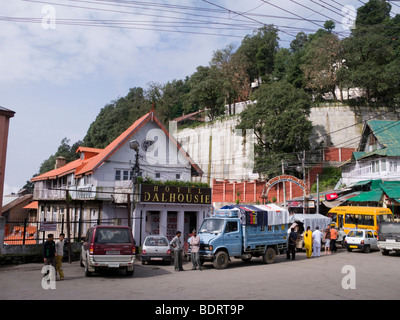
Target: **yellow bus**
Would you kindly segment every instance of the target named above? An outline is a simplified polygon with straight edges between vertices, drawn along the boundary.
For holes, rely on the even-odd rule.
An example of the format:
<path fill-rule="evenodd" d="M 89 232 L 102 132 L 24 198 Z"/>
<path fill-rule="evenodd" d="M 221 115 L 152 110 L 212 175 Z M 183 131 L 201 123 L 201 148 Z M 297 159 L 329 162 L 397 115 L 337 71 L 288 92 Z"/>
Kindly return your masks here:
<path fill-rule="evenodd" d="M 385 222 L 393 222 L 394 220 L 393 214 L 389 208 L 377 207 L 346 206 L 339 206 L 331 209 L 328 214 L 336 224 L 339 230 L 342 229 L 346 234 L 352 229 L 356 228 L 365 229 L 369 229 L 373 230 L 378 231 L 378 227 L 380 223 Z"/>

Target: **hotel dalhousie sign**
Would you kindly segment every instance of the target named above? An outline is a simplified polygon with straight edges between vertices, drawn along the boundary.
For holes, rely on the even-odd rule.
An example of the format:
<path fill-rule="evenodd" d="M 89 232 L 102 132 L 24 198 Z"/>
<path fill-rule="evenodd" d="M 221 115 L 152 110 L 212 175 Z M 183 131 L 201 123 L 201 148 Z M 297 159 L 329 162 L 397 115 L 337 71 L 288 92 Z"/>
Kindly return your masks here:
<path fill-rule="evenodd" d="M 140 188 L 140 202 L 145 203 L 171 203 L 194 204 L 211 204 L 211 188 L 188 187 L 178 186 L 152 185 L 147 185 L 141 184 Z"/>

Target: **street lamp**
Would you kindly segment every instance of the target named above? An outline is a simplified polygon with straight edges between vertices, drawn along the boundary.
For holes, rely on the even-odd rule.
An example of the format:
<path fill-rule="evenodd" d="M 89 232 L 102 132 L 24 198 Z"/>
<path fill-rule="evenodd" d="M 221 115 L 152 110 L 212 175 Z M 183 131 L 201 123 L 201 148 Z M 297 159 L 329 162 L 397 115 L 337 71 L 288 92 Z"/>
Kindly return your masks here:
<path fill-rule="evenodd" d="M 139 143 L 135 140 L 130 140 L 129 145 L 130 149 L 132 149 L 136 152 L 135 157 L 135 162 L 132 171 L 132 206 L 131 204 L 132 210 L 132 216 L 133 216 L 135 209 L 135 198 L 134 200 L 135 192 L 135 186 L 137 181 L 137 177 L 139 172 L 139 160 L 138 162 L 139 156 Z M 128 225 L 131 226 L 131 222 L 129 217 Z"/>

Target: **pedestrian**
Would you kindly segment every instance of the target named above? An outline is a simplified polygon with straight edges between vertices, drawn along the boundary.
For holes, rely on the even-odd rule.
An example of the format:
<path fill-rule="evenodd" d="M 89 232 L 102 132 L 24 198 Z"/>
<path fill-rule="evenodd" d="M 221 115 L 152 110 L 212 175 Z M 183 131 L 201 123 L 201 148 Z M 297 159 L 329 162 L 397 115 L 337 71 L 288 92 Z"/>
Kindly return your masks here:
<path fill-rule="evenodd" d="M 54 235 L 52 234 L 48 234 L 48 238 L 44 244 L 43 251 L 43 255 L 44 265 L 47 266 L 51 266 L 50 268 L 50 277 L 52 280 L 54 275 L 55 270 L 55 266 L 56 248 L 54 240 Z M 49 272 L 48 272 L 43 276 L 46 276 Z"/>
<path fill-rule="evenodd" d="M 288 242 L 287 259 L 290 259 L 290 253 L 292 256 L 292 260 L 295 260 L 295 256 L 296 244 L 298 235 L 294 228 L 291 228 L 291 231 L 289 235 Z"/>
<path fill-rule="evenodd" d="M 318 226 L 316 226 L 316 230 L 312 233 L 313 243 L 313 257 L 319 257 L 320 255 L 321 245 L 321 241 L 323 237 L 323 233 L 320 231 Z"/>
<path fill-rule="evenodd" d="M 170 243 L 170 244 L 174 249 L 174 265 L 175 271 L 184 271 L 183 267 L 182 266 L 182 244 L 180 239 L 181 235 L 181 231 L 177 231 L 175 236 Z"/>
<path fill-rule="evenodd" d="M 324 239 L 325 251 L 325 255 L 328 254 L 329 256 L 330 252 L 330 243 L 331 237 L 330 228 L 328 225 L 327 227 L 324 234 Z"/>
<path fill-rule="evenodd" d="M 312 252 L 312 243 L 313 241 L 312 236 L 312 232 L 310 228 L 308 225 L 306 233 L 305 231 L 303 236 L 305 249 L 306 250 L 306 254 L 307 258 L 311 258 Z"/>
<path fill-rule="evenodd" d="M 335 227 L 336 226 L 331 226 L 331 231 L 330 229 L 331 235 L 331 251 L 332 253 L 336 253 L 337 249 L 336 245 L 336 241 L 338 237 L 338 232 Z"/>
<path fill-rule="evenodd" d="M 56 243 L 56 272 L 57 272 L 59 276 L 56 280 L 64 280 L 64 272 L 63 274 L 62 264 L 64 252 L 65 234 L 60 232 L 59 239 Z"/>
<path fill-rule="evenodd" d="M 195 229 L 194 231 L 193 229 L 192 236 L 190 239 L 191 253 L 192 262 L 193 266 L 192 270 L 196 270 L 197 266 L 200 271 L 202 270 L 199 254 L 200 244 L 200 238 Z"/>

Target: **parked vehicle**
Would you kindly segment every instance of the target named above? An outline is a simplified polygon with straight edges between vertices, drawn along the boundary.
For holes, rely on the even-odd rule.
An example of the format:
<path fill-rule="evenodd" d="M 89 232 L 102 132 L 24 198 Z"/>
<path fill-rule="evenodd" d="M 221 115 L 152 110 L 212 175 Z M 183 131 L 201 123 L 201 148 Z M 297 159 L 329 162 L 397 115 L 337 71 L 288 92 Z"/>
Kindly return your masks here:
<path fill-rule="evenodd" d="M 389 208 L 376 207 L 342 206 L 332 208 L 328 213 L 328 216 L 335 216 L 336 218 L 335 222 L 339 230 L 343 230 L 347 234 L 351 230 L 356 228 L 359 229 L 368 229 L 377 231 L 380 223 L 387 222 L 392 222 L 394 219 L 392 212 Z"/>
<path fill-rule="evenodd" d="M 320 214 L 295 214 L 290 216 L 290 221 L 292 224 L 292 226 L 297 226 L 298 230 L 297 229 L 298 235 L 298 239 L 296 242 L 296 249 L 300 251 L 304 248 L 304 241 L 303 237 L 304 233 L 307 229 L 308 226 L 310 226 L 311 231 L 315 231 L 316 227 L 319 227 L 320 231 L 324 231 L 332 222 L 332 219 Z M 287 231 L 290 233 L 290 230 Z"/>
<path fill-rule="evenodd" d="M 165 262 L 170 264 L 172 260 L 172 254 L 169 243 L 168 239 L 164 236 L 154 235 L 146 237 L 143 243 L 141 255 L 142 264 L 158 261 Z"/>
<path fill-rule="evenodd" d="M 132 276 L 134 272 L 135 256 L 135 245 L 131 228 L 122 226 L 95 226 L 88 229 L 87 234 L 83 242 L 80 260 L 81 267 L 85 267 L 85 276 L 91 276 L 93 272 L 97 272 L 103 269 L 125 269 L 128 276 Z"/>
<path fill-rule="evenodd" d="M 378 230 L 378 247 L 383 255 L 388 255 L 390 251 L 395 250 L 393 251 L 400 252 L 400 223 L 394 222 L 381 223 Z"/>
<path fill-rule="evenodd" d="M 354 249 L 360 249 L 367 253 L 368 253 L 372 250 L 378 250 L 377 237 L 377 233 L 375 230 L 363 229 L 355 229 L 350 231 L 349 231 L 345 239 L 345 245 L 346 249 L 350 252 Z"/>
<path fill-rule="evenodd" d="M 231 257 L 242 259 L 244 261 L 249 261 L 253 257 L 262 257 L 264 263 L 273 263 L 278 253 L 287 250 L 287 226 L 289 222 L 289 213 L 284 209 L 280 212 L 263 210 L 258 207 L 262 206 L 228 206 L 216 211 L 212 217 L 204 219 L 198 233 L 200 237 L 200 249 L 199 253 L 201 262 L 208 261 L 213 262 L 214 267 L 218 269 L 223 269 L 227 267 Z"/>

